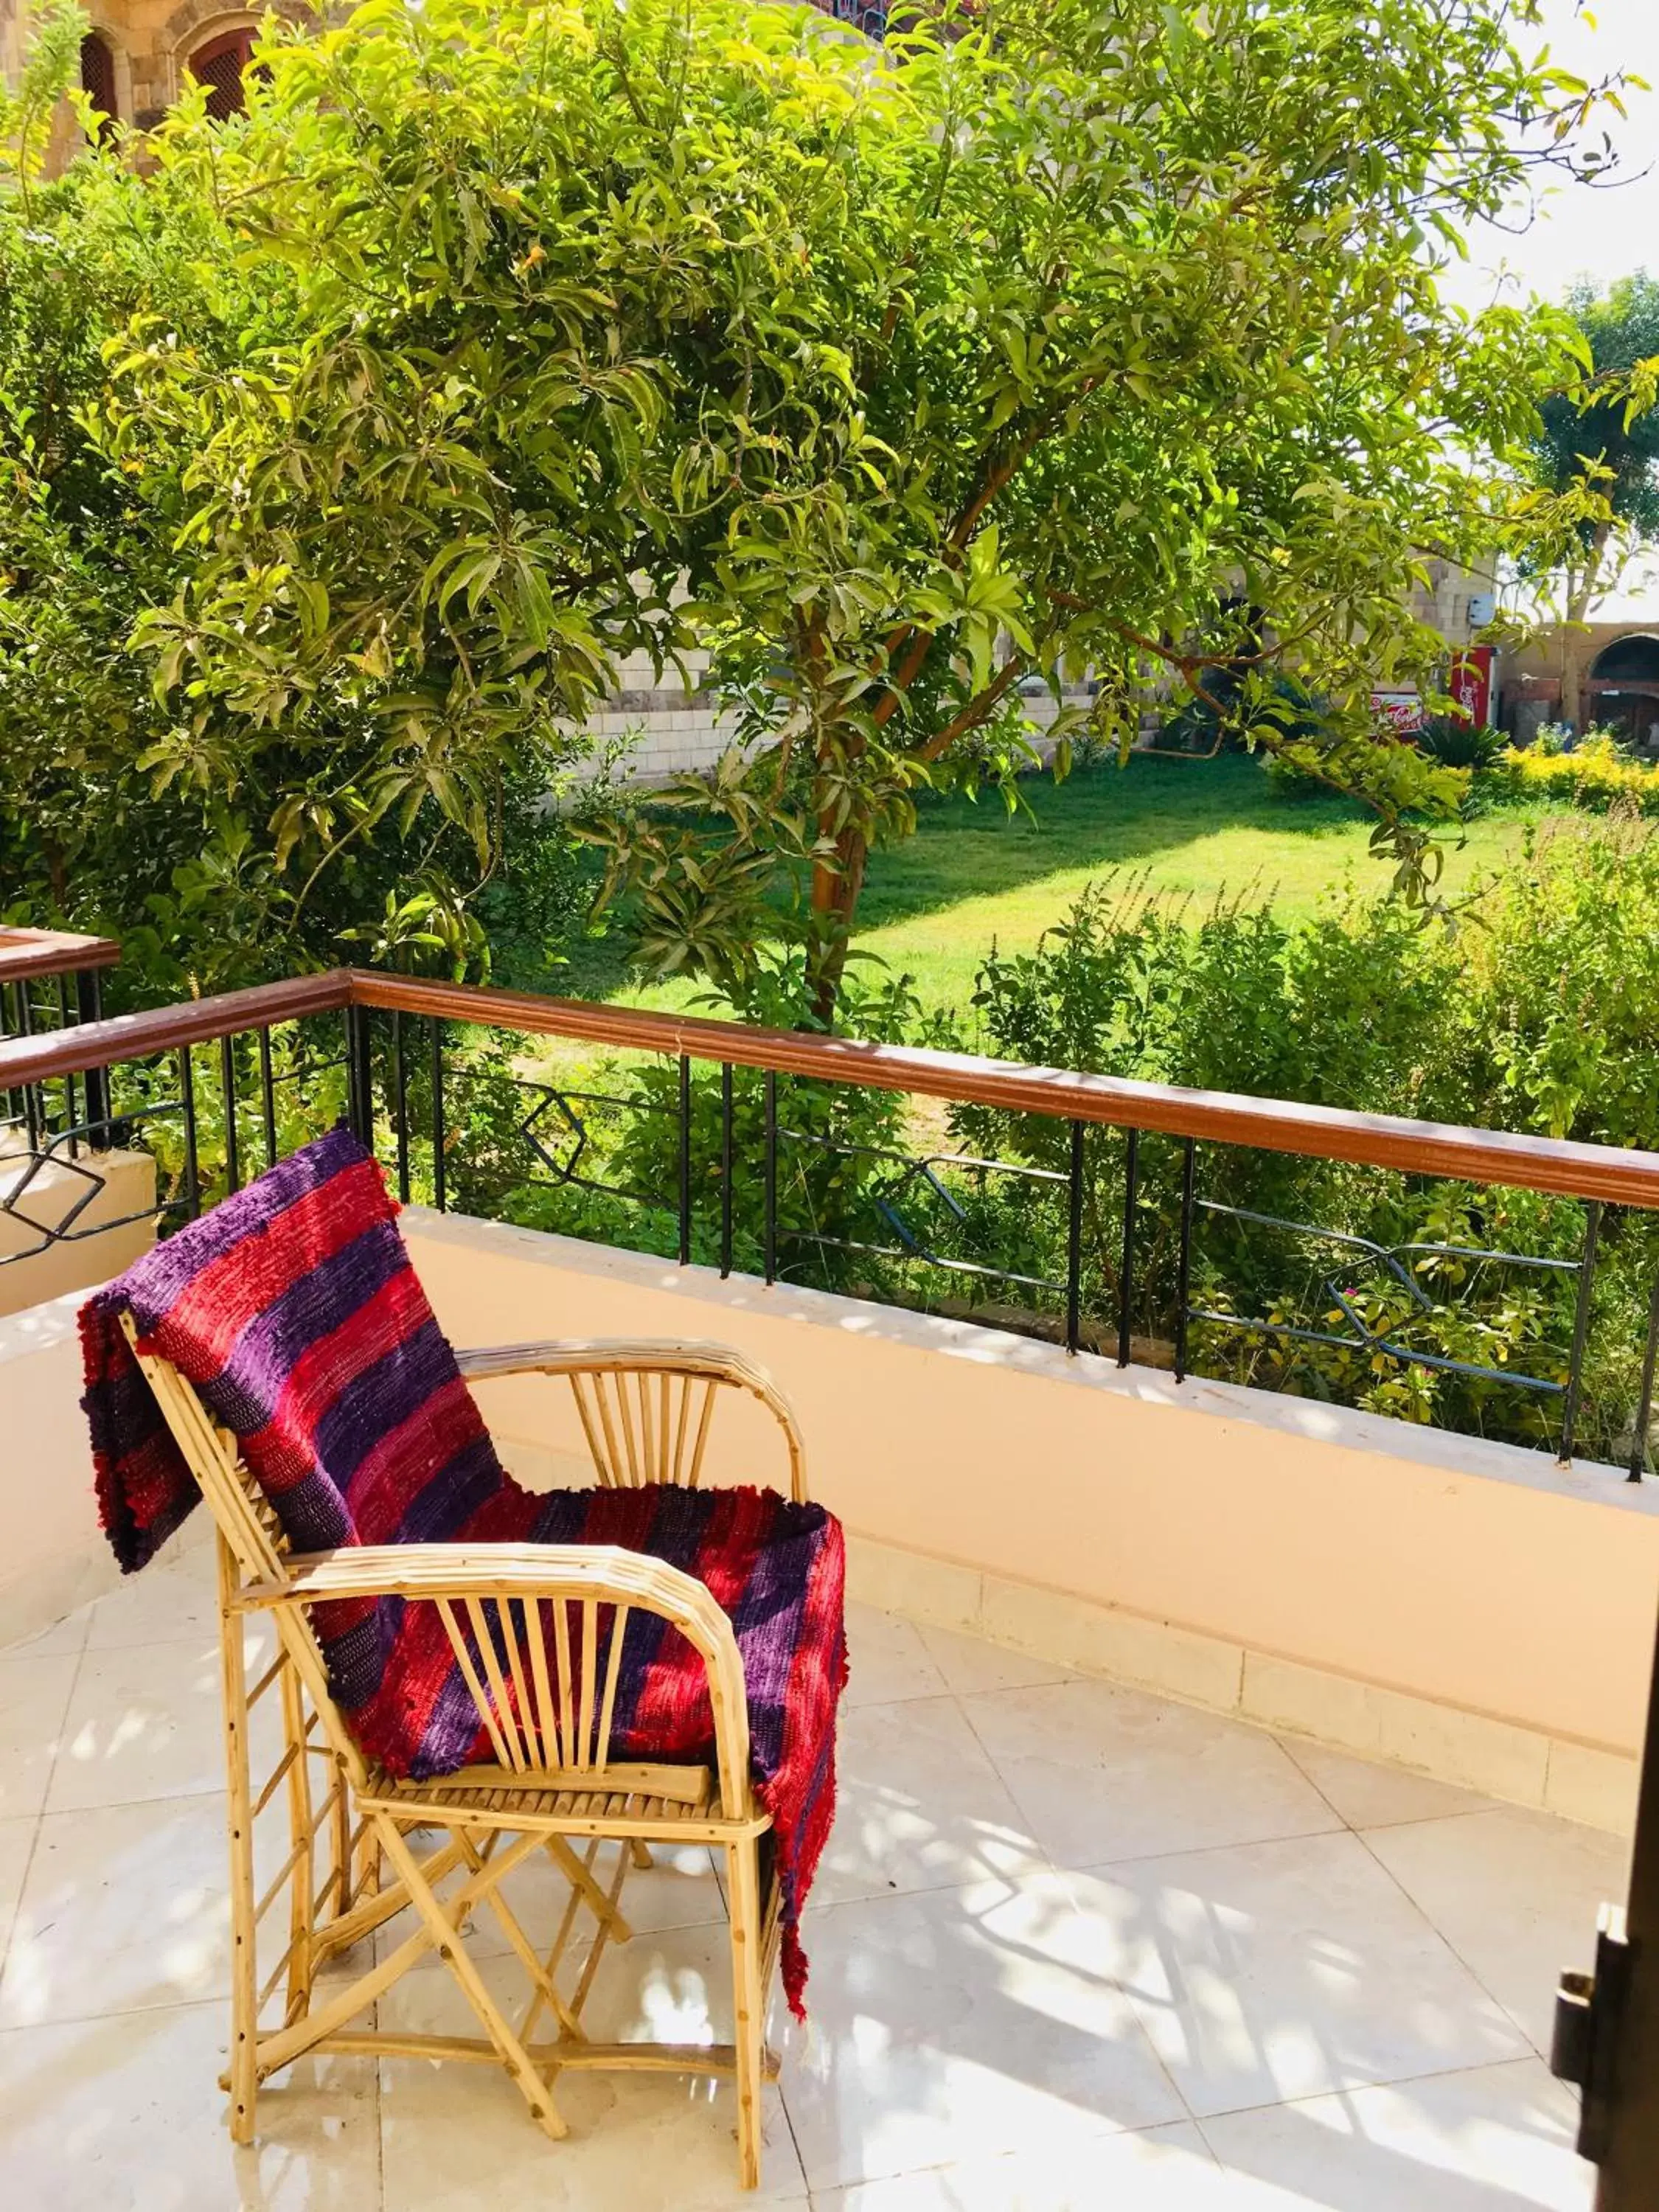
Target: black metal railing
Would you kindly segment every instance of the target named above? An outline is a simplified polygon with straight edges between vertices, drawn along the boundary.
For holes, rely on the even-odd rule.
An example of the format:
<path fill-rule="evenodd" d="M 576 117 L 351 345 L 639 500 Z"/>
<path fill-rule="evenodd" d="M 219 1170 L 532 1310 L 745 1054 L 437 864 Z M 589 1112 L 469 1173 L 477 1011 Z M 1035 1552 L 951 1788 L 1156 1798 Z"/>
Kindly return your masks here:
<path fill-rule="evenodd" d="M 1554 1449 L 1622 1456 L 1633 1480 L 1647 1467 L 1659 1338 L 1659 1157 L 1223 1096 L 348 970 L 145 1014 L 0 1042 L 0 1087 L 34 1096 L 39 1157 L 70 1160 L 123 1142 L 155 1155 L 162 1234 L 343 1115 L 382 1159 L 400 1197 L 741 1272 L 947 1313 L 1113 1358 L 1366 1403 L 1411 1384 L 1410 1413 Z M 1350 1223 L 1325 1222 L 1279 1200 L 1313 1187 L 1348 1210 Z M 64 1243 L 91 1233 L 78 1209 L 43 1235 Z"/>

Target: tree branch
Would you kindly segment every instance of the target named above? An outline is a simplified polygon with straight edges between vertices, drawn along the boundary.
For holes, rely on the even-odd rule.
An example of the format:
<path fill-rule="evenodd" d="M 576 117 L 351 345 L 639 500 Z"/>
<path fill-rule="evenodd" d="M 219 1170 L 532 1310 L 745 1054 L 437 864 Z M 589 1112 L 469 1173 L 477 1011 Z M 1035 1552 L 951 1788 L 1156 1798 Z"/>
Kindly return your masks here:
<path fill-rule="evenodd" d="M 915 752 L 915 757 L 928 763 L 940 757 L 957 739 L 985 722 L 1027 665 L 1026 655 L 1014 654 L 1003 666 L 994 679 L 977 696 Z"/>

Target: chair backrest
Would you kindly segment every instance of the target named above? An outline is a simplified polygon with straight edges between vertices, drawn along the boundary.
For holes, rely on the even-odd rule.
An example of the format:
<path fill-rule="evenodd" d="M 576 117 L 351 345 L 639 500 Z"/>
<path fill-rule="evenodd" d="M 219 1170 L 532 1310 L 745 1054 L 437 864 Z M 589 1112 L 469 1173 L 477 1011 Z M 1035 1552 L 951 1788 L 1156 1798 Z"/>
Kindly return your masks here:
<path fill-rule="evenodd" d="M 532 1373 L 567 1377 L 596 1480 L 603 1488 L 636 1488 L 652 1485 L 697 1489 L 705 1472 L 716 1409 L 722 1398 L 751 1397 L 765 1408 L 782 1437 L 787 1455 L 790 1495 L 797 1504 L 807 1499 L 804 1440 L 793 1411 L 763 1370 L 727 1345 L 692 1341 L 567 1340 L 556 1344 L 519 1345 L 464 1351 L 456 1355 L 460 1375 L 471 1385 Z"/>
<path fill-rule="evenodd" d="M 750 1808 L 744 1670 L 731 1621 L 705 1585 L 663 1561 L 610 1547 L 434 1544 L 354 1547 L 314 1557 L 292 1554 L 282 1525 L 228 1431 L 214 1421 L 194 1389 L 164 1357 L 140 1347 L 135 1326 L 124 1316 L 123 1326 L 169 1428 L 214 1516 L 233 1604 L 270 1605 L 283 1644 L 340 1765 L 358 1789 L 378 1778 L 333 1688 L 311 1608 L 396 1599 L 406 1633 L 429 1608 L 455 1666 L 436 1704 L 426 1739 L 433 1773 L 448 1773 L 452 1786 L 500 1787 L 505 1776 L 522 1777 L 527 1785 L 653 1796 L 701 1805 L 714 1780 L 726 1817 L 742 1818 Z M 659 1644 L 663 1622 L 687 1641 L 706 1686 L 715 1768 L 616 1757 L 614 1734 L 619 1688 L 647 1639 Z M 494 1766 L 460 1766 L 482 1734 L 494 1755 Z"/>
<path fill-rule="evenodd" d="M 233 1607 L 248 1589 L 283 1584 L 290 1579 L 290 1545 L 276 1513 L 243 1459 L 237 1439 L 210 1413 L 194 1389 L 169 1361 L 141 1347 L 135 1322 L 125 1313 L 120 1323 L 176 1443 L 214 1520 L 220 1557 L 221 1600 Z M 283 1656 L 294 1668 L 325 1730 L 331 1747 L 356 1784 L 367 1783 L 368 1766 L 333 1698 L 325 1661 L 313 1625 L 299 1608 L 283 1608 L 274 1616 Z M 240 1623 L 226 1620 L 225 1634 L 240 1633 Z"/>

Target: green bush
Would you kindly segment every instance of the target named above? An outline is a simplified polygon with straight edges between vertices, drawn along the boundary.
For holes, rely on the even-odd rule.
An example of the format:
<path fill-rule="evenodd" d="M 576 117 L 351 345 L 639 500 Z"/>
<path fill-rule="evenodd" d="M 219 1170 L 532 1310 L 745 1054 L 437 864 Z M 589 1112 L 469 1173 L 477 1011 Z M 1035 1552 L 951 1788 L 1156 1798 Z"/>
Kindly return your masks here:
<path fill-rule="evenodd" d="M 1636 827 L 1587 827 L 1533 836 L 1519 865 L 1486 890 L 1456 933 L 1426 927 L 1392 902 L 1358 903 L 1291 925 L 1266 911 L 1219 908 L 1193 928 L 1145 901 L 1098 886 L 1033 953 L 988 960 L 976 998 L 983 1049 L 1002 1056 L 1179 1085 L 1653 1147 L 1659 1131 L 1659 839 Z M 1510 1373 L 1560 1384 L 1567 1370 L 1586 1215 L 1577 1202 L 1361 1170 L 1330 1161 L 1201 1146 L 1191 1303 L 1215 1318 L 1192 1323 L 1188 1354 L 1198 1370 L 1535 1444 L 1553 1440 L 1560 1399 L 1509 1382 Z M 1604 1224 L 1581 1415 L 1583 1449 L 1617 1456 L 1627 1450 L 1648 1299 L 1659 1264 L 1659 1232 L 1646 1217 L 1611 1214 Z M 1181 1148 L 1150 1134 L 1140 1142 L 1139 1243 L 1129 1319 L 1142 1356 L 1169 1358 L 1176 1326 Z M 1105 1343 L 1115 1332 L 1125 1166 L 1123 1139 L 1101 1130 L 1085 1140 L 1085 1334 Z M 1036 1239 L 1022 1186 L 967 1177 L 984 1247 L 1021 1251 L 1025 1271 L 1049 1283 L 1064 1273 L 1064 1238 L 1053 1227 Z M 951 1115 L 957 1142 L 974 1153 L 1057 1172 L 1066 1165 L 1068 1132 L 1059 1121 L 964 1107 Z M 1491 1371 L 1474 1376 L 1327 1340 L 1354 1336 L 1356 1319 L 1389 1345 Z M 1531 1268 L 1473 1256 L 1488 1251 L 1561 1263 Z M 1024 1303 L 1054 1311 L 1052 1294 L 1032 1290 Z"/>
<path fill-rule="evenodd" d="M 1573 750 L 1505 748 L 1494 764 L 1492 776 L 1507 795 L 1598 813 L 1618 809 L 1646 816 L 1659 816 L 1659 765 L 1632 759 L 1612 736 L 1604 732 L 1586 737 Z"/>
<path fill-rule="evenodd" d="M 1418 748 L 1443 766 L 1481 771 L 1493 768 L 1506 747 L 1503 733 L 1488 725 L 1477 725 L 1461 716 L 1449 716 L 1430 720 L 1417 735 Z"/>

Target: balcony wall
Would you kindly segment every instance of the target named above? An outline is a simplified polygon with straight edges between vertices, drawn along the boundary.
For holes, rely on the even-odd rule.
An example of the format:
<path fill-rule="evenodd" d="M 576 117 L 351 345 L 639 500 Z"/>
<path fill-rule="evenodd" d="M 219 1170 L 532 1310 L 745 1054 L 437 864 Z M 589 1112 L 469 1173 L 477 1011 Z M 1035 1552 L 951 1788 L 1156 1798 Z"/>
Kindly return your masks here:
<path fill-rule="evenodd" d="M 416 1208 L 405 1218 L 416 1262 L 447 1331 L 462 1345 L 613 1334 L 706 1338 L 737 1345 L 768 1366 L 800 1412 L 812 1490 L 852 1531 L 854 1585 L 873 1601 L 1597 1824 L 1619 1827 L 1629 1820 L 1659 1601 L 1659 1485 L 1627 1485 L 1620 1474 L 1233 1386 L 1172 1378 L 969 1326 L 665 1262 Z M 529 1481 L 568 1479 L 581 1443 L 565 1386 L 535 1378 L 487 1386 L 487 1413 L 508 1457 Z M 746 1471 L 776 1477 L 775 1444 L 757 1407 L 730 1434 Z"/>
<path fill-rule="evenodd" d="M 450 1336 L 461 1346 L 617 1336 L 714 1340 L 738 1346 L 768 1366 L 800 1412 L 812 1491 L 848 1524 L 854 1594 L 899 1611 L 1611 1829 L 1629 1823 L 1659 1595 L 1659 1486 L 1361 1414 L 1065 1353 L 1050 1346 L 800 1289 L 778 1286 L 413 1207 L 404 1219 L 416 1262 Z M 0 1643 L 44 1626 L 115 1578 L 96 1521 L 80 1397 L 75 1293 L 0 1322 Z M 565 1385 L 531 1377 L 487 1385 L 480 1394 L 508 1462 L 533 1485 L 586 1477 L 580 1431 Z M 714 1443 L 722 1468 L 764 1481 L 783 1474 L 776 1431 L 746 1399 L 722 1410 Z M 174 1545 L 206 1536 L 198 1514 Z"/>
<path fill-rule="evenodd" d="M 86 1292 L 79 1288 L 0 1320 L 0 1647 L 33 1635 L 116 1586 L 121 1577 L 98 1523 L 87 1427 L 80 1406 L 82 1372 L 76 1316 Z M 171 1556 L 208 1539 L 207 1515 L 198 1511 L 165 1548 Z"/>
<path fill-rule="evenodd" d="M 145 1152 L 121 1151 L 58 1158 L 40 1165 L 20 1144 L 0 1151 L 0 1316 L 15 1314 L 75 1290 L 108 1279 L 131 1263 L 155 1242 L 155 1160 Z M 71 1232 L 59 1241 L 42 1241 L 61 1228 Z"/>

